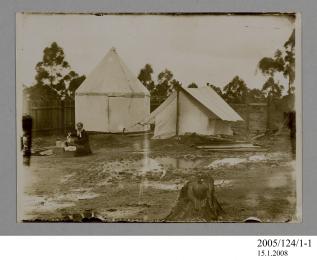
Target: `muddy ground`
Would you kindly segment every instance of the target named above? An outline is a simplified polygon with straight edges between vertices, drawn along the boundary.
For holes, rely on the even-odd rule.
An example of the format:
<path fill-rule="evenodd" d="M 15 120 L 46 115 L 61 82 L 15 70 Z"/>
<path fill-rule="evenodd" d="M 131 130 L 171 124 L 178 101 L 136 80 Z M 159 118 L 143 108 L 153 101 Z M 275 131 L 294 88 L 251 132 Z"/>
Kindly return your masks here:
<path fill-rule="evenodd" d="M 204 144 L 199 138 L 185 137 L 180 139 L 160 140 L 151 140 L 151 135 L 127 136 L 117 135 L 95 134 L 90 136 L 93 154 L 85 157 L 72 157 L 71 152 L 65 153 L 59 148 L 54 148 L 57 136 L 34 138 L 33 143 L 34 149 L 43 148 L 51 148 L 55 154 L 47 156 L 32 156 L 31 165 L 20 172 L 18 177 L 23 183 L 20 187 L 19 219 L 25 221 L 80 221 L 82 217 L 90 214 L 106 222 L 117 221 L 158 222 L 163 221 L 175 204 L 180 190 L 184 183 L 192 179 L 199 173 L 208 173 L 214 178 L 216 195 L 225 212 L 220 221 L 242 221 L 251 216 L 259 218 L 264 222 L 283 222 L 296 221 L 296 189 L 295 162 L 292 156 L 288 132 L 277 136 L 266 137 L 255 142 L 267 148 L 267 152 L 214 152 L 195 148 L 195 144 Z"/>

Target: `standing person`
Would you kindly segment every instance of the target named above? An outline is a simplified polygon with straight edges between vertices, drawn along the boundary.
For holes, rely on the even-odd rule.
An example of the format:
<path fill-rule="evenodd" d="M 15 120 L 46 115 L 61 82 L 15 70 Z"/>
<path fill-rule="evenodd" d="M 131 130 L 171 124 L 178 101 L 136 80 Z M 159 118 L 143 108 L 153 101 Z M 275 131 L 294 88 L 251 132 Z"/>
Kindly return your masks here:
<path fill-rule="evenodd" d="M 88 133 L 84 130 L 83 125 L 83 123 L 79 122 L 76 125 L 76 132 L 68 135 L 68 137 L 70 137 L 74 138 L 73 143 L 75 144 L 72 144 L 76 147 L 75 156 L 81 156 L 88 155 L 92 153 L 90 146 Z"/>
<path fill-rule="evenodd" d="M 291 147 L 294 160 L 296 157 L 296 112 L 294 111 L 292 111 L 288 113 L 288 127 L 290 131 L 290 135 Z"/>
<path fill-rule="evenodd" d="M 22 123 L 23 135 L 21 138 L 21 149 L 23 153 L 23 164 L 27 166 L 31 165 L 30 164 L 31 153 L 32 141 L 32 117 L 28 115 L 24 115 L 22 119 Z"/>

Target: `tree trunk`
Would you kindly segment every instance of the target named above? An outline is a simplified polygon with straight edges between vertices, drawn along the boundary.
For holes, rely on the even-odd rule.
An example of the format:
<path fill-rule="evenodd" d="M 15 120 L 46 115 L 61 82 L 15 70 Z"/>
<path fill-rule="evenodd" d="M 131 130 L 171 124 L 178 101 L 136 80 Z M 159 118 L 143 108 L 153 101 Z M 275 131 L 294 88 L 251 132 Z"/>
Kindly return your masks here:
<path fill-rule="evenodd" d="M 213 178 L 203 179 L 199 178 L 194 181 L 190 181 L 185 184 L 181 190 L 175 206 L 165 220 L 173 222 L 173 221 L 182 222 L 204 222 L 217 221 L 220 215 L 224 212 L 222 208 L 215 195 L 214 182 Z"/>

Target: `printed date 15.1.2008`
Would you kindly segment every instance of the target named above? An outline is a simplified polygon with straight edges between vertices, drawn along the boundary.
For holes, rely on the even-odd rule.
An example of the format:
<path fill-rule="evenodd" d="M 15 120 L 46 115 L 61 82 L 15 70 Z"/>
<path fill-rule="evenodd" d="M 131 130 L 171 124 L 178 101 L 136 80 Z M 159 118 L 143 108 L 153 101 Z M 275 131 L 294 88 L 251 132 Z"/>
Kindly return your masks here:
<path fill-rule="evenodd" d="M 257 251 L 257 255 L 261 257 L 262 256 L 288 256 L 288 250 L 284 250 L 270 249 L 262 249 Z"/>

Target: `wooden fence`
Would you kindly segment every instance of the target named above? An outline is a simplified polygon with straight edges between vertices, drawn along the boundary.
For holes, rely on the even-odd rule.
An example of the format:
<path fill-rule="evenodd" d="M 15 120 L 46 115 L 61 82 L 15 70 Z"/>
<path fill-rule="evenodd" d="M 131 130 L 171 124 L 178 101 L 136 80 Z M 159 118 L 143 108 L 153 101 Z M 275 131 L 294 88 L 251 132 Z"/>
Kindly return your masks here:
<path fill-rule="evenodd" d="M 52 101 L 43 103 L 44 102 L 33 101 L 29 101 L 28 108 L 28 113 L 32 116 L 33 122 L 33 133 L 45 133 L 49 134 L 58 133 L 66 133 L 69 129 L 74 128 L 75 122 L 75 106 L 73 100 L 63 100 L 65 101 L 57 100 Z"/>
<path fill-rule="evenodd" d="M 33 133 L 48 134 L 60 133 L 64 134 L 75 126 L 75 101 L 70 99 L 63 101 L 59 100 L 45 101 L 28 101 L 27 107 L 28 107 L 27 111 L 23 111 L 31 115 L 33 120 Z M 266 104 L 262 103 L 244 104 L 229 104 L 245 121 L 238 122 L 232 124 L 234 131 L 241 134 L 264 132 L 269 128 L 274 129 L 278 128 L 283 121 L 283 113 L 288 110 L 287 100 L 283 100 L 271 105 L 268 108 Z M 156 108 L 164 101 L 164 97 L 151 98 L 151 112 Z M 268 113 L 270 116 L 268 121 L 267 117 Z"/>
<path fill-rule="evenodd" d="M 267 103 L 252 103 L 246 104 L 228 103 L 242 118 L 244 121 L 231 122 L 231 126 L 234 132 L 239 135 L 248 135 L 249 133 L 253 134 L 262 133 L 266 132 L 267 128 Z"/>

